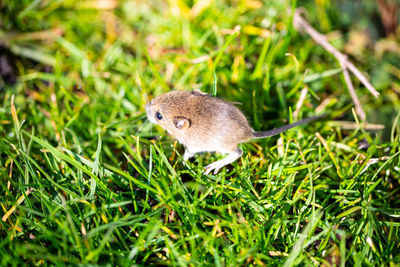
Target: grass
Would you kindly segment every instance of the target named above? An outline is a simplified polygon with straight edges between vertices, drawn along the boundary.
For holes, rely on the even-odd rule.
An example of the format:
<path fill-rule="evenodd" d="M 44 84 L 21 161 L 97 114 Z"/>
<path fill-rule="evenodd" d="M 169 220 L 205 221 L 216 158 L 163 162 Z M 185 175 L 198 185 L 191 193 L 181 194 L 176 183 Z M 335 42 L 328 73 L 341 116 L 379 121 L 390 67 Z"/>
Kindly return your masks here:
<path fill-rule="evenodd" d="M 335 265 L 339 266 L 400 265 L 400 186 L 400 147 L 398 55 L 387 52 L 380 58 L 368 47 L 355 57 L 356 64 L 368 75 L 382 96 L 375 100 L 358 82 L 356 87 L 370 122 L 386 124 L 386 131 L 372 132 L 356 128 L 352 130 L 344 129 L 340 122 L 332 123 L 339 114 L 341 120 L 358 121 L 352 110 L 351 100 L 334 59 L 305 36 L 298 34 L 292 26 L 288 7 L 307 6 L 311 23 L 323 32 L 343 29 L 343 34 L 331 40 L 340 51 L 344 49 L 349 32 L 360 30 L 364 26 L 353 23 L 348 14 L 340 21 L 340 8 L 329 1 L 267 1 L 208 2 L 162 1 L 17 1 L 7 0 L 0 3 L 0 49 L 11 72 L 0 76 L 0 93 L 3 100 L 0 107 L 0 192 L 1 199 L 0 254 L 2 265 L 92 265 L 123 266 L 154 264 L 180 266 Z M 243 157 L 216 175 L 202 175 L 203 167 L 223 156 L 211 154 L 199 155 L 185 167 L 182 158 L 183 148 L 161 129 L 149 123 L 144 116 L 144 105 L 150 98 L 173 89 L 185 90 L 196 88 L 239 103 L 256 130 L 267 130 L 290 121 L 303 86 L 308 86 L 309 92 L 300 113 L 301 118 L 311 116 L 324 99 L 328 99 L 324 112 L 334 114 L 330 118 L 284 133 L 279 136 L 242 145 Z M 240 33 L 232 30 L 240 24 Z"/>

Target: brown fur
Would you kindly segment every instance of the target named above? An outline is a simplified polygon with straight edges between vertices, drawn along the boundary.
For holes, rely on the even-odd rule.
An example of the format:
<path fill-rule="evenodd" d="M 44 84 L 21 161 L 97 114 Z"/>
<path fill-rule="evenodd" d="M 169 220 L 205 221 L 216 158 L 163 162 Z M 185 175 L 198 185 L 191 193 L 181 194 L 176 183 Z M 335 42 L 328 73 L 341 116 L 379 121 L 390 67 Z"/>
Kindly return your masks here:
<path fill-rule="evenodd" d="M 174 91 L 161 95 L 149 102 L 146 106 L 147 117 L 153 122 L 158 124 L 165 129 L 187 148 L 183 156 L 186 161 L 196 153 L 201 152 L 218 152 L 230 154 L 228 156 L 205 167 L 205 175 L 214 170 L 214 175 L 224 166 L 233 162 L 242 155 L 242 151 L 238 148 L 238 144 L 254 138 L 264 138 L 278 134 L 296 126 L 315 120 L 325 115 L 316 116 L 301 120 L 291 124 L 285 125 L 279 128 L 262 132 L 256 132 L 250 127 L 246 118 L 240 110 L 231 103 L 226 101 L 209 95 L 198 90 L 190 91 Z M 161 114 L 162 118 L 156 118 Z"/>
<path fill-rule="evenodd" d="M 226 101 L 196 90 L 191 92 L 185 91 L 172 91 L 156 98 L 147 104 L 146 108 L 148 117 L 154 117 L 157 111 L 161 113 L 163 119 L 159 121 L 155 118 L 154 119 L 160 126 L 164 128 L 189 150 L 194 153 L 205 151 L 216 151 L 224 153 L 228 153 L 236 149 L 238 144 L 253 138 L 253 130 L 249 125 L 246 118 L 239 109 L 232 104 Z M 190 122 L 190 126 L 185 129 L 177 129 L 173 122 L 175 117 L 182 117 L 187 118 Z"/>

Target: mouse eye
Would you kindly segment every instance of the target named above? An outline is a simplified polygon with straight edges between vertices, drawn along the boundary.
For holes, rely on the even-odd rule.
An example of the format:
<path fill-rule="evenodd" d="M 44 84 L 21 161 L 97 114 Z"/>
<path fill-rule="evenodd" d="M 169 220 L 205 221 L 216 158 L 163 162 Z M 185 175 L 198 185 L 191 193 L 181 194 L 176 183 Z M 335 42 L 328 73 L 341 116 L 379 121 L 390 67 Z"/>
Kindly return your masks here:
<path fill-rule="evenodd" d="M 155 115 L 155 116 L 157 120 L 162 120 L 163 118 L 161 114 L 157 111 Z"/>

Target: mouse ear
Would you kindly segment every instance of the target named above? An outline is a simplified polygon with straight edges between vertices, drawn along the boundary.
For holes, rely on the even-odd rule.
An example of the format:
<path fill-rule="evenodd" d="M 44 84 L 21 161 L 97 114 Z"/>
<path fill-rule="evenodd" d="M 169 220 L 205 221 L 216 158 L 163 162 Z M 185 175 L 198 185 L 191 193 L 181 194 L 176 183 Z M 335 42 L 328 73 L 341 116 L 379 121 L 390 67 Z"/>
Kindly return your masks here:
<path fill-rule="evenodd" d="M 186 129 L 190 127 L 190 123 L 191 124 L 189 119 L 184 117 L 175 117 L 173 120 L 173 122 L 176 128 L 181 129 L 179 130 L 183 130 Z"/>

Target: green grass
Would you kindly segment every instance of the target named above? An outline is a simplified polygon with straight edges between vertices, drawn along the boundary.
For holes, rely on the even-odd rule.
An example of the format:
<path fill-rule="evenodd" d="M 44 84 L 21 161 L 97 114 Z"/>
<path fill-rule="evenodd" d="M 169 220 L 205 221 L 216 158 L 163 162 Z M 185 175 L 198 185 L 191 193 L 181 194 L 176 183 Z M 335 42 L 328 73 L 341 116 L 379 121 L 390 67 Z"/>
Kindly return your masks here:
<path fill-rule="evenodd" d="M 380 58 L 370 46 L 353 59 L 382 95 L 377 100 L 352 77 L 369 121 L 386 125 L 385 131 L 367 131 L 359 129 L 347 130 L 335 119 L 357 121 L 352 109 L 352 102 L 334 59 L 311 40 L 295 31 L 288 8 L 303 5 L 308 9 L 310 23 L 323 32 L 343 29 L 344 34 L 331 41 L 342 52 L 350 31 L 364 30 L 369 13 L 356 25 L 348 13 L 341 21 L 340 8 L 329 1 L 268 1 L 264 3 L 256 1 L 198 1 L 205 4 L 202 9 L 188 1 L 103 1 L 110 6 L 103 9 L 93 1 L 19 1 L 7 0 L 0 3 L 0 53 L 6 56 L 13 73 L 0 77 L 0 137 L 0 255 L 2 265 L 85 265 L 130 266 L 134 265 L 213 266 L 303 265 L 336 264 L 341 266 L 400 265 L 400 137 L 399 56 L 388 51 Z M 186 90 L 197 88 L 238 103 L 256 130 L 265 130 L 280 126 L 290 121 L 303 86 L 308 86 L 309 92 L 299 115 L 304 118 L 311 116 L 324 99 L 330 99 L 323 111 L 332 115 L 327 119 L 284 133 L 279 136 L 240 145 L 244 153 L 241 159 L 223 169 L 216 175 L 202 175 L 204 166 L 223 156 L 209 153 L 197 156 L 185 167 L 181 156 L 185 150 L 163 131 L 145 120 L 144 104 L 155 96 L 173 89 Z M 232 30 L 240 24 L 240 34 Z M 370 147 L 361 148 L 367 141 Z"/>

